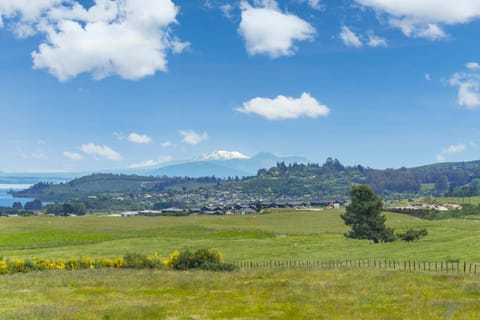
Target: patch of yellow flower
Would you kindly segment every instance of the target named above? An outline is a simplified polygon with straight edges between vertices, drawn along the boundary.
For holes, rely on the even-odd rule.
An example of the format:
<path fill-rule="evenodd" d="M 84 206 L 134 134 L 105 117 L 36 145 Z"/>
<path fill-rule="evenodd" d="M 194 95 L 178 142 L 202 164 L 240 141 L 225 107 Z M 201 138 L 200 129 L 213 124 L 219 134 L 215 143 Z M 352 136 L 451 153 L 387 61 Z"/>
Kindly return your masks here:
<path fill-rule="evenodd" d="M 86 269 L 109 268 L 131 268 L 137 266 L 132 266 L 131 262 L 127 262 L 125 257 L 120 257 L 110 258 L 104 257 L 100 258 L 80 257 L 71 257 L 67 259 L 41 258 L 35 258 L 28 260 L 19 258 L 3 259 L 0 258 L 0 274 L 9 274 L 32 271 L 55 270 L 73 270 Z M 143 256 L 144 262 L 140 259 L 140 264 L 147 268 L 173 268 L 178 263 L 180 255 L 180 251 L 176 250 L 170 254 L 168 258 L 162 258 L 156 251 L 153 255 Z M 224 261 L 219 250 L 211 249 L 209 251 L 210 255 L 216 256 L 218 261 Z"/>
<path fill-rule="evenodd" d="M 180 253 L 177 249 L 170 254 L 168 259 L 165 259 L 162 261 L 163 265 L 168 267 L 173 268 L 173 267 L 178 261 L 180 254 Z"/>

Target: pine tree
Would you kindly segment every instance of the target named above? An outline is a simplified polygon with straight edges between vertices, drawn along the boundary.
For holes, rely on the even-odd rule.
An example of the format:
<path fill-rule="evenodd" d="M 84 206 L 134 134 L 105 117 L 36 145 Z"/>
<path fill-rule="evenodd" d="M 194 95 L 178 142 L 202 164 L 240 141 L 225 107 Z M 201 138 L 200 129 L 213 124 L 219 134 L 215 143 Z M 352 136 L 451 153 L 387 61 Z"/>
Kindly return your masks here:
<path fill-rule="evenodd" d="M 355 186 L 350 190 L 351 204 L 347 206 L 345 214 L 342 214 L 341 217 L 344 221 L 346 225 L 351 226 L 351 231 L 344 235 L 349 238 L 360 239 L 365 239 L 372 240 L 376 243 L 383 242 L 391 242 L 395 240 L 394 230 L 385 226 L 386 217 L 381 214 L 383 207 L 382 201 L 367 185 L 358 185 L 360 186 Z"/>

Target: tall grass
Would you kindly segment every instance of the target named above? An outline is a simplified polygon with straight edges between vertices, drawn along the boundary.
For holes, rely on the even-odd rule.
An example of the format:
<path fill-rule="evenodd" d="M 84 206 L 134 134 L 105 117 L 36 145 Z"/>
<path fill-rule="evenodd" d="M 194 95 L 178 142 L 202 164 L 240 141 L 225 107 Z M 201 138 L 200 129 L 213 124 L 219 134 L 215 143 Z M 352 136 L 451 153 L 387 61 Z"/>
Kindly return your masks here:
<path fill-rule="evenodd" d="M 277 272 L 260 271 L 227 273 L 158 271 L 150 270 L 94 270 L 73 272 L 62 271 L 4 276 L 0 282 L 0 290 L 5 293 L 0 298 L 0 318 L 5 319 L 476 319 L 480 311 L 480 283 L 478 279 L 449 276 L 368 270 L 357 271 L 351 270 L 312 271 L 294 272 L 289 271 Z"/>

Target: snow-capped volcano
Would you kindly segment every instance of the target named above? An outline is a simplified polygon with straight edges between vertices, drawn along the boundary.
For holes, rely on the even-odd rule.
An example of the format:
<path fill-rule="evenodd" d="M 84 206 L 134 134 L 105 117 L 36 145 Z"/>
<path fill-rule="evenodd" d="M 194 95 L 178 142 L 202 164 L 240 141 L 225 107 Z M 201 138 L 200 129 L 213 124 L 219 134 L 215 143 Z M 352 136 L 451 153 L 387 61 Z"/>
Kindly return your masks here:
<path fill-rule="evenodd" d="M 228 151 L 220 150 L 209 154 L 202 157 L 202 160 L 224 160 L 243 159 L 250 159 L 250 157 L 246 155 L 236 151 Z"/>

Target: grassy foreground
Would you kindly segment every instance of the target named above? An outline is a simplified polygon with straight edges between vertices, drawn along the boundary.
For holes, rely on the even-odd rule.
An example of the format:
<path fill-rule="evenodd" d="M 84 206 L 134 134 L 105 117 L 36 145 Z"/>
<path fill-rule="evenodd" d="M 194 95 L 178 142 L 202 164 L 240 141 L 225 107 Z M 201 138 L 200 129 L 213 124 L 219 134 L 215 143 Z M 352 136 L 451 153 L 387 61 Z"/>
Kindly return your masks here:
<path fill-rule="evenodd" d="M 0 296 L 0 319 L 7 319 L 477 319 L 480 312 L 480 282 L 478 278 L 367 270 L 331 270 L 295 272 L 291 271 L 270 272 L 266 271 L 225 273 L 156 271 L 148 270 L 86 270 L 77 272 L 63 271 L 9 275 L 1 278 L 0 291 L 6 293 Z"/>
<path fill-rule="evenodd" d="M 480 312 L 480 277 L 471 275 L 464 277 L 457 274 L 421 273 L 349 268 L 351 269 L 271 271 L 266 270 L 223 272 L 178 272 L 163 270 L 106 269 L 71 271 L 65 270 L 36 272 L 0 276 L 0 319 L 477 319 Z M 427 221 L 400 214 L 387 214 L 387 224 L 400 232 L 410 228 L 427 228 L 429 235 L 416 243 L 396 242 L 376 245 L 369 241 L 346 239 L 343 235 L 347 230 L 340 217 L 341 211 L 302 212 L 298 211 L 280 211 L 269 214 L 253 216 L 211 216 L 118 218 L 93 216 L 63 218 L 53 217 L 0 218 L 0 255 L 4 258 L 52 258 L 89 257 L 94 258 L 123 256 L 127 252 L 150 254 L 157 252 L 164 257 L 174 250 L 206 248 L 219 248 L 227 260 L 266 261 L 270 259 L 340 260 L 347 259 L 395 259 L 443 261 L 453 259 L 470 262 L 480 262 L 480 221 L 461 219 Z"/>

